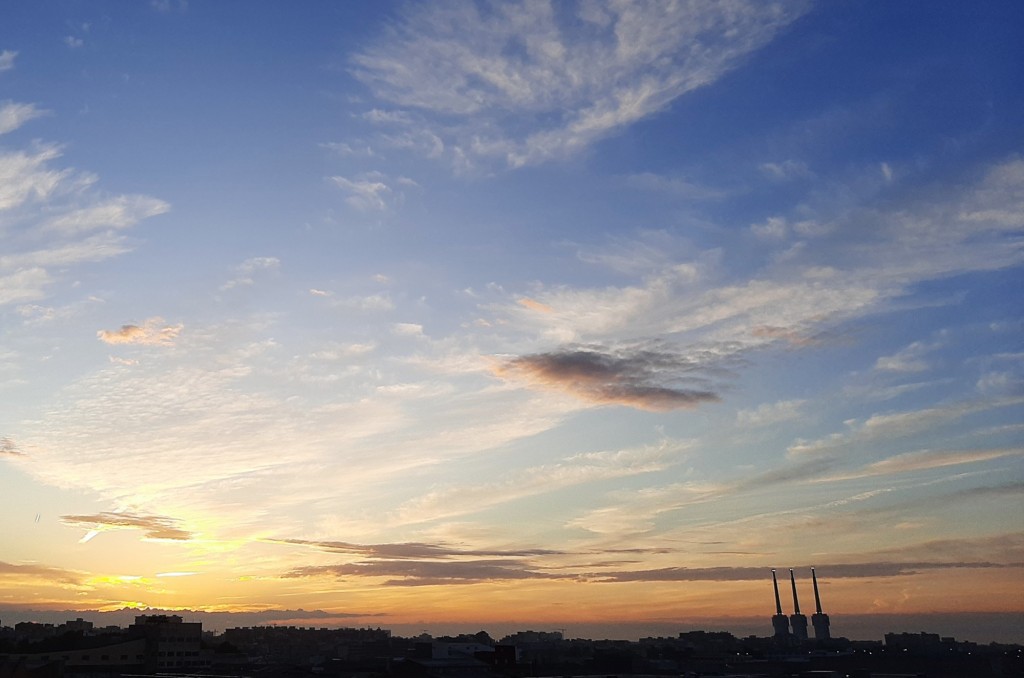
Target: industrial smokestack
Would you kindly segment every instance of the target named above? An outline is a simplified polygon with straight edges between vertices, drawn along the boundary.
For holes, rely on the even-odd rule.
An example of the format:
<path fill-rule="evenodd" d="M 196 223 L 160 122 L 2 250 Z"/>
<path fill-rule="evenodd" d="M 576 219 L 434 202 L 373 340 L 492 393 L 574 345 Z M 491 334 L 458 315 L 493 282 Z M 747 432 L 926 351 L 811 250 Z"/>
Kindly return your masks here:
<path fill-rule="evenodd" d="M 828 615 L 823 613 L 822 610 L 816 576 L 815 568 L 811 567 L 813 587 L 815 597 L 816 612 L 811 618 L 811 622 L 813 627 L 816 640 L 830 640 L 830 621 Z"/>
<path fill-rule="evenodd" d="M 772 574 L 774 591 L 776 606 L 776 614 L 781 615 L 783 614 L 777 581 L 776 574 L 776 569 L 771 569 Z"/>
<path fill-rule="evenodd" d="M 794 603 L 794 614 L 800 614 L 800 609 L 799 605 L 796 585 L 794 571 L 791 567 L 789 571 L 790 573 L 793 599 Z"/>
<path fill-rule="evenodd" d="M 812 574 L 813 588 L 815 598 L 816 612 L 818 614 L 822 614 L 822 610 L 819 593 L 816 577 L 815 569 L 813 566 L 811 569 Z"/>
<path fill-rule="evenodd" d="M 790 621 L 792 628 L 792 632 L 794 639 L 798 642 L 803 642 L 807 640 L 807 617 L 800 612 L 794 572 L 790 567 L 790 573 L 794 606 L 794 614 L 790 615 Z"/>
<path fill-rule="evenodd" d="M 772 575 L 776 607 L 776 613 L 772 618 L 772 623 L 774 630 L 774 637 L 777 642 L 785 644 L 789 642 L 789 621 L 782 611 L 775 569 L 771 569 Z"/>

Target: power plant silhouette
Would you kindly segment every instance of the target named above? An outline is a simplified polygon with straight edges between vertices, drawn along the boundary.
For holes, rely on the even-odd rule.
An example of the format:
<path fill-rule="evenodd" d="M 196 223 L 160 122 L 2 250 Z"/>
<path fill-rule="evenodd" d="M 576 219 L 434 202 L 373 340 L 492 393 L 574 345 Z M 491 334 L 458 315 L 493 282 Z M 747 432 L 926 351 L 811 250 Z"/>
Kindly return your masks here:
<path fill-rule="evenodd" d="M 772 624 L 776 641 L 787 644 L 791 643 L 802 644 L 808 640 L 807 623 L 807 616 L 801 613 L 796 586 L 794 570 L 789 568 L 792 590 L 794 611 L 792 615 L 787 616 L 783 613 L 775 569 L 771 569 L 774 590 L 776 609 L 776 614 L 772 616 Z M 812 566 L 811 570 L 816 610 L 811 619 L 815 640 L 830 640 L 830 623 L 828 615 L 823 613 L 822 609 L 815 570 Z"/>

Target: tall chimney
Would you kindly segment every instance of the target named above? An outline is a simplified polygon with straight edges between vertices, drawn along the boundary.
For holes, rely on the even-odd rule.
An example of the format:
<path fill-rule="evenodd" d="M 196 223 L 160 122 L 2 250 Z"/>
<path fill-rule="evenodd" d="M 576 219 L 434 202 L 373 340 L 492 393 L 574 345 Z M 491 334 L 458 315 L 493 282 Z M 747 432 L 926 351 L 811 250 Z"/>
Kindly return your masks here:
<path fill-rule="evenodd" d="M 789 639 L 789 621 L 782 611 L 776 575 L 776 569 L 771 569 L 772 575 L 776 606 L 776 613 L 772 618 L 772 623 L 774 630 L 774 637 L 777 642 L 784 644 L 788 643 Z"/>
<path fill-rule="evenodd" d="M 800 614 L 800 609 L 799 605 L 796 585 L 795 580 L 794 570 L 790 568 L 790 573 L 794 606 L 794 614 Z"/>
<path fill-rule="evenodd" d="M 815 568 L 811 568 L 816 608 L 816 613 L 811 617 L 811 621 L 814 631 L 815 640 L 830 640 L 830 621 L 828 615 L 823 613 L 821 605 L 816 577 Z"/>
<path fill-rule="evenodd" d="M 819 593 L 816 577 L 815 569 L 813 566 L 811 569 L 816 608 L 816 614 L 822 614 L 822 610 Z"/>
<path fill-rule="evenodd" d="M 806 616 L 800 613 L 794 571 L 790 567 L 790 573 L 793 597 L 794 605 L 794 613 L 789 617 L 794 639 L 799 643 L 806 641 L 808 639 L 807 630 L 807 620 Z"/>

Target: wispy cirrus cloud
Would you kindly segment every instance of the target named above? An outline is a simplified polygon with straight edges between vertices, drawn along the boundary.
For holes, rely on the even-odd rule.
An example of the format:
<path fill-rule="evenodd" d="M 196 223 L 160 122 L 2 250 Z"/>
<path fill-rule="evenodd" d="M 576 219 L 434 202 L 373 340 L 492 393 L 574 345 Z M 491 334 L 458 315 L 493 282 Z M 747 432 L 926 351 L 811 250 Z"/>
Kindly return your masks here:
<path fill-rule="evenodd" d="M 47 114 L 47 111 L 38 108 L 35 104 L 9 101 L 0 102 L 0 135 L 14 131 L 30 120 Z"/>
<path fill-rule="evenodd" d="M 265 272 L 276 272 L 280 267 L 281 261 L 276 257 L 262 256 L 264 257 L 254 257 L 247 259 L 233 269 L 235 276 L 219 288 L 223 291 L 241 287 L 247 287 L 255 284 L 256 276 Z"/>
<path fill-rule="evenodd" d="M 1024 448 L 999 448 L 997 449 L 960 450 L 925 450 L 900 454 L 875 462 L 850 472 L 826 477 L 825 480 L 843 480 L 873 476 L 888 475 L 941 468 L 981 462 L 1002 458 L 1024 456 Z"/>
<path fill-rule="evenodd" d="M 937 345 L 921 342 L 914 342 L 892 355 L 878 357 L 874 369 L 878 371 L 905 373 L 923 372 L 929 369 L 929 364 L 925 359 L 926 354 L 935 349 Z"/>
<path fill-rule="evenodd" d="M 887 309 L 920 282 L 964 273 L 998 270 L 1024 262 L 1024 252 L 1007 238 L 1024 231 L 1024 161 L 1013 159 L 989 167 L 975 182 L 959 191 L 901 209 L 863 209 L 840 215 L 825 214 L 796 224 L 830 222 L 835 227 L 815 233 L 788 250 L 786 256 L 773 257 L 752 275 L 729 274 L 713 251 L 683 259 L 656 255 L 637 245 L 646 269 L 631 270 L 613 257 L 588 256 L 587 261 L 641 278 L 631 284 L 593 288 L 536 285 L 523 305 L 523 297 L 490 307 L 503 324 L 535 335 L 552 347 L 509 362 L 540 387 L 571 389 L 597 402 L 629 399 L 613 397 L 617 387 L 664 387 L 665 383 L 650 383 L 650 368 L 608 348 L 611 341 L 643 343 L 657 336 L 665 353 L 675 354 L 677 366 L 732 367 L 748 352 L 783 346 L 798 348 L 816 346 L 835 326 Z M 922 343 L 881 361 L 878 368 L 887 371 L 920 369 L 931 344 Z M 796 227 L 787 220 L 777 235 L 785 241 Z M 686 401 L 667 394 L 659 407 Z M 634 399 L 638 406 L 649 406 L 658 396 Z M 589 354 L 578 346 L 597 345 Z M 610 378 L 605 389 L 600 382 L 602 375 Z M 713 388 L 697 388 L 716 395 Z"/>
<path fill-rule="evenodd" d="M 54 145 L 36 145 L 29 151 L 12 151 L 0 153 L 0 211 L 10 210 L 29 201 L 44 199 L 52 195 L 58 187 L 74 178 L 69 170 L 58 170 L 48 168 L 49 162 L 61 156 L 60 149 Z"/>
<path fill-rule="evenodd" d="M 764 175 L 773 180 L 780 181 L 787 181 L 812 177 L 813 175 L 805 162 L 793 159 L 788 159 L 778 162 L 765 162 L 759 165 L 759 169 Z"/>
<path fill-rule="evenodd" d="M 55 231 L 65 236 L 74 236 L 85 232 L 103 229 L 123 229 L 133 226 L 143 219 L 167 212 L 171 207 L 164 201 L 146 196 L 121 196 L 87 207 L 69 211 L 46 222 L 42 228 L 48 231 Z"/>
<path fill-rule="evenodd" d="M 126 512 L 102 512 L 97 514 L 85 515 L 64 515 L 60 518 L 62 523 L 69 526 L 85 528 L 92 533 L 120 529 L 137 529 L 143 531 L 144 537 L 151 539 L 163 539 L 179 541 L 189 540 L 193 537 L 192 533 L 180 527 L 179 521 L 165 516 L 141 514 Z M 92 537 L 91 533 L 83 541 Z"/>
<path fill-rule="evenodd" d="M 144 322 L 141 326 L 132 324 L 124 325 L 116 330 L 99 330 L 96 337 L 103 342 L 112 345 L 131 344 L 158 346 L 168 346 L 172 344 L 183 329 L 184 325 L 166 325 L 162 317 L 153 317 Z"/>
<path fill-rule="evenodd" d="M 1022 398 L 996 398 L 964 401 L 915 410 L 872 415 L 862 422 L 848 421 L 848 431 L 833 434 L 811 441 L 799 440 L 788 448 L 787 453 L 790 458 L 799 458 L 832 456 L 856 446 L 881 440 L 892 440 L 906 437 L 933 427 L 951 423 L 974 413 L 1011 406 L 1020 402 Z"/>
<path fill-rule="evenodd" d="M 328 179 L 348 196 L 344 201 L 356 210 L 364 212 L 386 212 L 395 207 L 402 205 L 406 198 L 406 189 L 419 188 L 419 184 L 414 180 L 405 176 L 389 177 L 380 172 L 369 172 L 350 178 L 339 176 L 332 176 Z"/>
<path fill-rule="evenodd" d="M 655 444 L 624 449 L 582 453 L 548 464 L 530 467 L 506 474 L 500 481 L 435 489 L 403 504 L 393 512 L 392 521 L 398 524 L 422 522 L 471 513 L 512 501 L 598 481 L 656 472 L 680 463 L 690 446 L 689 441 L 665 439 Z"/>
<path fill-rule="evenodd" d="M 628 185 L 640 190 L 657 193 L 685 200 L 711 200 L 723 197 L 724 192 L 713 188 L 700 185 L 680 176 L 665 176 L 646 172 L 627 176 L 626 181 Z"/>
<path fill-rule="evenodd" d="M 59 283 L 73 266 L 102 261 L 119 255 L 131 249 L 123 233 L 143 220 L 165 212 L 170 208 L 166 202 L 143 195 L 105 196 L 93 188 L 98 178 L 88 173 L 52 167 L 62 153 L 57 145 L 36 142 L 28 150 L 0 151 L 0 215 L 5 225 L 0 234 L 0 305 L 45 299 L 55 284 Z"/>
<path fill-rule="evenodd" d="M 47 566 L 33 563 L 27 564 L 17 564 L 0 561 L 0 577 L 7 578 L 53 581 L 73 585 L 81 585 L 85 577 L 84 573 L 62 568 Z"/>
<path fill-rule="evenodd" d="M 571 17 L 562 17 L 558 4 L 549 2 L 413 5 L 377 42 L 353 57 L 353 71 L 380 100 L 400 107 L 400 112 L 383 112 L 390 122 L 405 121 L 403 114 L 412 114 L 411 128 L 440 138 L 456 163 L 495 159 L 510 166 L 533 164 L 573 154 L 622 127 L 659 112 L 677 98 L 718 79 L 805 11 L 806 4 L 770 5 L 741 1 L 727 7 L 715 2 L 676 3 L 581 4 Z M 435 123 L 434 116 L 444 117 L 448 124 Z"/>
<path fill-rule="evenodd" d="M 988 561 L 961 560 L 957 561 L 874 562 L 854 563 L 818 564 L 817 571 L 833 579 L 908 576 L 924 570 L 959 569 L 977 568 L 986 569 L 1024 568 L 1024 563 L 996 563 Z M 594 573 L 592 581 L 611 583 L 646 581 L 765 581 L 772 566 L 767 565 L 760 567 L 723 567 L 701 568 L 672 567 L 648 570 Z M 811 564 L 801 564 L 792 569 L 810 572 Z"/>

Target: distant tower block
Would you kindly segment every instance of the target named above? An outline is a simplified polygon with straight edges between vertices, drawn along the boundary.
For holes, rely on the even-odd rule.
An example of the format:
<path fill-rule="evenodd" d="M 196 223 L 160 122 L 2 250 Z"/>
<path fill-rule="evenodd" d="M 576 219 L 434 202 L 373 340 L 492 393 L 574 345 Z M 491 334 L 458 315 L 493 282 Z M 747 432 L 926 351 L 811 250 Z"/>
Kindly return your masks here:
<path fill-rule="evenodd" d="M 783 614 L 781 604 L 776 576 L 776 570 L 772 569 L 772 574 L 775 598 L 776 606 L 776 613 L 772 618 L 772 623 L 774 630 L 774 637 L 778 642 L 785 643 L 789 642 L 789 619 Z"/>
<path fill-rule="evenodd" d="M 790 573 L 794 606 L 794 614 L 790 615 L 789 619 L 792 627 L 792 633 L 795 640 L 799 643 L 805 642 L 808 638 L 807 629 L 807 619 L 805 615 L 801 614 L 798 599 L 794 572 L 791 567 Z"/>
<path fill-rule="evenodd" d="M 815 571 L 813 567 L 811 569 L 812 573 L 813 587 L 815 597 L 816 613 L 812 615 L 811 620 L 814 631 L 815 640 L 826 640 L 830 639 L 830 622 L 827 614 L 822 613 L 822 609 L 819 594 Z"/>

